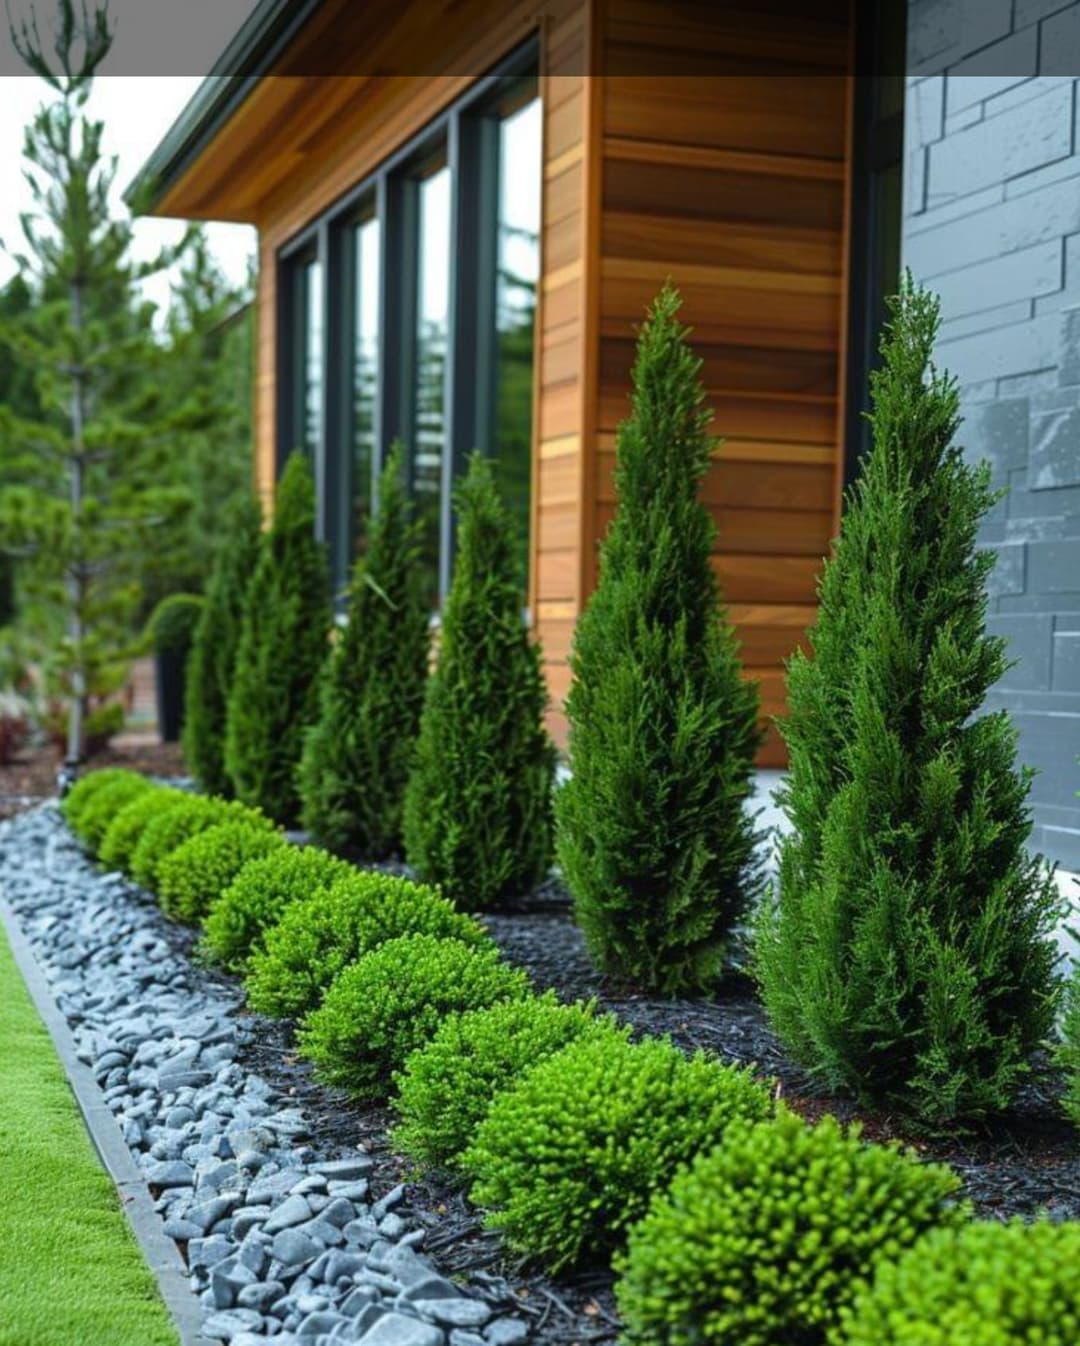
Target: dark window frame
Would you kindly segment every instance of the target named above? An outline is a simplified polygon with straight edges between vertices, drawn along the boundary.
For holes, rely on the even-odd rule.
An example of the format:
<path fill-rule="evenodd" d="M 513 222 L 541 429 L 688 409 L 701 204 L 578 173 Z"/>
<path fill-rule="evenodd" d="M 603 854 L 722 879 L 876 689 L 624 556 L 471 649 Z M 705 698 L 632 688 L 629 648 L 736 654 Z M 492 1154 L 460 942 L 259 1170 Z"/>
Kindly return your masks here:
<path fill-rule="evenodd" d="M 372 202 L 380 225 L 379 357 L 376 384 L 375 429 L 370 498 L 377 509 L 377 484 L 389 446 L 396 437 L 409 443 L 415 368 L 412 316 L 416 310 L 417 172 L 434 156 L 444 152 L 450 171 L 450 265 L 447 321 L 448 341 L 444 397 L 445 442 L 438 592 L 441 603 L 449 586 L 453 532 L 452 485 L 484 429 L 477 379 L 495 341 L 482 322 L 487 274 L 482 268 L 495 239 L 483 213 L 497 181 L 497 144 L 483 144 L 494 110 L 504 101 L 507 84 L 539 71 L 540 36 L 535 33 L 441 113 L 277 249 L 277 374 L 276 465 L 279 474 L 294 445 L 290 441 L 296 421 L 295 305 L 288 282 L 291 271 L 310 254 L 322 262 L 324 343 L 323 412 L 315 461 L 318 536 L 329 543 L 335 586 L 342 587 L 351 559 L 347 516 L 353 496 L 345 462 L 351 447 L 351 297 L 355 294 L 348 254 L 349 231 L 361 211 Z M 494 287 L 494 258 L 489 269 Z"/>

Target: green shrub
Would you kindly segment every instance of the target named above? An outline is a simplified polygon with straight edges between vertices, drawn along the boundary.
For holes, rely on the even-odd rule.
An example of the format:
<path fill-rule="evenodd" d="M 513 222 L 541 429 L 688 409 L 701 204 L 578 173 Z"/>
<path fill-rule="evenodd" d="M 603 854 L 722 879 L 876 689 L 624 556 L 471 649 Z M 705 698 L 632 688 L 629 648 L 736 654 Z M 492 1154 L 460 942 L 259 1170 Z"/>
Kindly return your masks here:
<path fill-rule="evenodd" d="M 261 538 L 261 510 L 257 499 L 251 494 L 236 505 L 207 587 L 206 599 L 194 637 L 186 671 L 182 743 L 185 760 L 202 789 L 209 794 L 228 797 L 233 791 L 224 766 L 227 697 L 232 684 L 242 621 L 244 597 L 258 560 Z"/>
<path fill-rule="evenodd" d="M 770 1093 L 747 1072 L 723 1065 L 699 1052 L 689 1059 L 666 1038 L 629 1043 L 622 1030 L 613 1026 L 592 1032 L 534 1066 L 514 1086 L 496 1097 L 462 1158 L 462 1167 L 473 1180 L 471 1199 L 490 1210 L 487 1224 L 503 1233 L 512 1249 L 545 1260 L 556 1270 L 579 1260 L 583 1255 L 619 1247 L 628 1229 L 643 1215 L 654 1192 L 667 1185 L 680 1165 L 722 1140 L 726 1128 L 736 1119 L 761 1120 L 770 1115 Z"/>
<path fill-rule="evenodd" d="M 157 892 L 158 870 L 161 861 L 180 845 L 199 832 L 223 822 L 244 822 L 267 831 L 273 831 L 273 823 L 261 812 L 238 802 L 187 794 L 183 794 L 174 807 L 150 821 L 144 829 L 132 853 L 130 871 L 135 881 L 152 891 Z"/>
<path fill-rule="evenodd" d="M 738 1342 L 740 1346 L 823 1346 L 861 1280 L 938 1224 L 958 1225 L 968 1219 L 968 1209 L 950 1202 L 961 1183 L 945 1166 L 925 1164 L 895 1148 L 862 1143 L 856 1129 L 847 1135 L 832 1116 L 812 1127 L 783 1109 L 775 1121 L 731 1126 L 719 1147 L 696 1158 L 653 1203 L 647 1215 L 630 1231 L 627 1252 L 617 1260 L 617 1294 L 627 1342 L 651 1346 L 693 1346 L 706 1342 Z"/>
<path fill-rule="evenodd" d="M 429 1042 L 408 1056 L 396 1080 L 398 1095 L 393 1105 L 401 1120 L 393 1133 L 394 1142 L 406 1153 L 425 1164 L 451 1166 L 459 1159 L 497 1094 L 513 1084 L 526 1069 L 595 1028 L 594 1005 L 562 1005 L 551 990 L 542 996 L 495 1004 L 489 1008 L 447 1016 Z"/>
<path fill-rule="evenodd" d="M 213 903 L 205 920 L 201 950 L 211 958 L 234 970 L 242 969 L 251 955 L 261 946 L 264 933 L 277 922 L 292 904 L 306 899 L 355 872 L 351 865 L 320 848 L 288 845 L 246 867 Z"/>
<path fill-rule="evenodd" d="M 103 768 L 81 775 L 60 803 L 60 811 L 67 823 L 77 832 L 81 813 L 98 792 L 116 780 L 141 778 L 138 773 L 125 768 Z"/>
<path fill-rule="evenodd" d="M 484 944 L 490 937 L 472 917 L 458 911 L 434 889 L 376 871 L 357 871 L 326 889 L 287 907 L 277 924 L 265 931 L 264 948 L 256 951 L 248 963 L 245 980 L 249 1004 L 255 1011 L 278 1017 L 297 1017 L 317 1006 L 329 985 L 341 970 L 386 941 L 409 934 L 426 934 L 473 944 Z"/>
<path fill-rule="evenodd" d="M 190 837 L 160 861 L 157 870 L 157 890 L 161 906 L 167 914 L 177 919 L 193 923 L 202 919 L 210 907 L 237 877 L 248 863 L 286 846 L 285 839 L 280 833 L 242 821 L 218 823 Z"/>
<path fill-rule="evenodd" d="M 204 608 L 204 599 L 198 594 L 176 593 L 163 598 L 155 607 L 147 623 L 147 635 L 155 653 L 186 653 L 191 647 L 195 631 Z"/>
<path fill-rule="evenodd" d="M 498 498 L 489 461 L 474 453 L 467 477 L 457 490 L 458 547 L 452 584 L 443 610 L 438 663 L 428 683 L 414 763 L 406 793 L 404 832 L 407 859 L 422 880 L 436 884 L 461 907 L 480 909 L 527 890 L 546 876 L 551 858 L 551 796 L 556 754 L 542 723 L 546 699 L 538 646 L 532 641 L 521 616 L 525 597 L 515 576 L 515 547 L 512 520 Z"/>
<path fill-rule="evenodd" d="M 400 853 L 404 796 L 428 674 L 430 615 L 420 557 L 421 535 L 406 489 L 401 449 L 395 445 L 381 477 L 378 510 L 370 524 L 366 554 L 357 563 L 350 590 L 348 621 L 324 668 L 320 683 L 319 714 L 305 741 L 299 776 L 303 824 L 317 840 L 332 848 L 352 847 L 371 859 Z"/>
<path fill-rule="evenodd" d="M 78 815 L 77 833 L 90 851 L 96 855 L 106 831 L 118 812 L 134 799 L 156 789 L 144 776 L 137 775 L 119 778 L 107 784 L 82 806 Z"/>
<path fill-rule="evenodd" d="M 1074 967 L 1066 986 L 1063 1017 L 1060 1028 L 1061 1039 L 1055 1053 L 1057 1063 L 1065 1078 L 1065 1092 L 1063 1098 L 1063 1107 L 1066 1114 L 1075 1126 L 1080 1130 L 1080 963 Z"/>
<path fill-rule="evenodd" d="M 430 1039 L 447 1013 L 485 1007 L 500 1001 L 524 998 L 529 992 L 528 975 L 503 963 L 495 945 L 472 945 L 420 933 L 389 940 L 341 972 L 329 988 L 320 1007 L 305 1017 L 299 1034 L 303 1054 L 313 1061 L 320 1076 L 360 1097 L 379 1099 L 391 1094 L 392 1075 L 410 1053 Z"/>
<path fill-rule="evenodd" d="M 599 968 L 666 994 L 706 991 L 720 979 L 728 936 L 761 884 L 753 819 L 745 807 L 752 793 L 755 754 L 761 739 L 757 686 L 744 679 L 734 632 L 728 620 L 710 558 L 717 529 L 698 495 L 715 443 L 708 434 L 700 365 L 676 316 L 682 301 L 669 284 L 653 302 L 638 341 L 631 416 L 618 429 L 616 459 L 617 512 L 601 546 L 599 581 L 576 627 L 570 663 L 573 676 L 566 704 L 571 775 L 556 797 L 558 855 L 590 953 Z"/>
<path fill-rule="evenodd" d="M 852 1310 L 845 1315 L 844 1328 L 833 1337 L 834 1346 L 1073 1346 L 1080 1338 L 1080 1223 L 978 1222 L 959 1229 L 945 1228 L 930 1232 L 897 1260 L 883 1261 L 871 1285 L 862 1287 Z"/>
<path fill-rule="evenodd" d="M 316 680 L 327 652 L 331 618 L 328 565 L 323 545 L 316 540 L 314 488 L 310 470 L 302 454 L 292 455 L 278 483 L 272 527 L 264 539 L 258 564 L 245 594 L 242 628 L 227 705 L 225 766 L 237 798 L 261 808 L 277 822 L 290 826 L 299 818 L 300 806 L 296 781 L 304 734 L 316 715 Z"/>
<path fill-rule="evenodd" d="M 127 873 L 134 849 L 143 831 L 151 820 L 167 812 L 187 797 L 181 790 L 164 787 L 156 787 L 137 795 L 116 814 L 104 833 L 98 853 L 99 860 L 106 869 Z"/>
<path fill-rule="evenodd" d="M 980 521 L 994 501 L 987 464 L 972 468 L 952 442 L 958 419 L 957 385 L 931 364 L 939 320 L 937 301 L 907 281 L 894 305 L 873 387 L 873 445 L 850 496 L 835 551 L 823 574 L 812 656 L 795 653 L 788 669 L 789 716 L 783 726 L 791 769 L 779 796 L 793 829 L 781 842 L 778 897 L 764 904 L 757 939 L 757 970 L 770 1020 L 789 1052 L 830 1087 L 850 1090 L 866 1105 L 887 1106 L 934 1127 L 999 1111 L 1012 1099 L 1033 1049 L 1052 1029 L 1057 993 L 1053 931 L 1061 907 L 1053 878 L 1027 850 L 1030 772 L 1015 768 L 1015 734 L 1006 712 L 980 713 L 985 694 L 1007 668 L 1004 639 L 986 635 L 986 584 L 994 551 L 978 549 Z"/>

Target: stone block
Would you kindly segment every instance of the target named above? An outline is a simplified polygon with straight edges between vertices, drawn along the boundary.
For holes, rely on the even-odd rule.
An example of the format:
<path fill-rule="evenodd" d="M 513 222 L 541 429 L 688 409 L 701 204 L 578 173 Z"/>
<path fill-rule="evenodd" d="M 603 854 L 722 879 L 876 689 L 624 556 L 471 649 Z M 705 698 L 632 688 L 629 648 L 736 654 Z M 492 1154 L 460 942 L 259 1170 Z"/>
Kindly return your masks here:
<path fill-rule="evenodd" d="M 1080 6 L 1073 4 L 1045 18 L 1041 25 L 1040 62 L 1040 72 L 1047 75 L 1075 76 L 1080 69 Z"/>
<path fill-rule="evenodd" d="M 1001 689 L 1044 690 L 1050 688 L 1053 617 L 1049 614 L 1015 615 L 998 615 L 988 617 L 987 627 L 991 634 L 1005 637 L 1008 642 L 1007 657 L 1014 662 L 1000 682 Z"/>
<path fill-rule="evenodd" d="M 1025 593 L 1025 543 L 1009 543 L 989 549 L 997 553 L 997 562 L 990 574 L 987 583 L 987 590 L 991 598 L 996 598 L 1006 595 L 1017 595 Z"/>
<path fill-rule="evenodd" d="M 1032 418 L 1030 454 L 1028 472 L 1028 489 L 1032 491 L 1056 490 L 1065 487 L 1080 486 L 1080 407 L 1074 406 L 1051 411 Z"/>
<path fill-rule="evenodd" d="M 1027 545 L 1027 587 L 1030 591 L 1045 594 L 1080 592 L 1080 538 L 1069 541 L 1034 542 Z"/>
<path fill-rule="evenodd" d="M 914 72 L 930 74 L 954 64 L 970 54 L 1007 36 L 1012 28 L 1012 0 L 913 0 L 909 6 L 907 46 L 908 68 Z"/>
<path fill-rule="evenodd" d="M 990 460 L 998 470 L 1005 471 L 1024 466 L 1028 458 L 1028 441 L 1030 406 L 1028 398 L 1008 398 L 978 405 L 966 411 L 962 434 L 965 447 L 965 455 L 970 461 Z"/>
<path fill-rule="evenodd" d="M 1080 630 L 1055 630 L 1053 637 L 1052 668 L 1052 686 L 1053 690 L 1076 694 L 1080 692 Z"/>

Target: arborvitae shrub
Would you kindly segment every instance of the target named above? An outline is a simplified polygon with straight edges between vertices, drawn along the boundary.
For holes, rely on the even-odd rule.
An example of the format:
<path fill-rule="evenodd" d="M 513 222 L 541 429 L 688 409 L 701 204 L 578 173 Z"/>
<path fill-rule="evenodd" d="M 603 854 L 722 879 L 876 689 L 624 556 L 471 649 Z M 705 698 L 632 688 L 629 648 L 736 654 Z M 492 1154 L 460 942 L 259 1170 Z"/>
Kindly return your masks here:
<path fill-rule="evenodd" d="M 245 822 L 265 830 L 273 830 L 273 824 L 263 813 L 238 802 L 186 794 L 182 794 L 173 808 L 150 821 L 143 830 L 133 850 L 130 865 L 131 876 L 141 885 L 156 893 L 159 865 L 164 858 L 195 834 L 223 822 Z"/>
<path fill-rule="evenodd" d="M 245 982 L 250 1008 L 275 1017 L 297 1017 L 316 1007 L 328 987 L 341 970 L 390 939 L 410 934 L 426 934 L 470 944 L 486 944 L 490 936 L 475 919 L 458 911 L 433 888 L 377 871 L 359 871 L 286 908 L 278 923 L 265 931 L 263 948 L 255 951 L 247 966 Z"/>
<path fill-rule="evenodd" d="M 871 1285 L 862 1287 L 842 1329 L 832 1338 L 833 1346 L 1033 1346 L 1073 1346 L 1080 1338 L 1080 1223 L 983 1222 L 929 1232 L 897 1260 L 887 1259 L 880 1264 Z"/>
<path fill-rule="evenodd" d="M 323 545 L 316 541 L 314 488 L 309 467 L 301 454 L 292 455 L 278 484 L 272 528 L 264 538 L 259 561 L 244 598 L 244 615 L 227 707 L 225 766 L 237 797 L 264 810 L 275 822 L 294 824 L 300 811 L 296 777 L 305 731 L 313 720 L 317 704 L 316 683 L 327 650 L 331 619 L 328 566 Z"/>
<path fill-rule="evenodd" d="M 427 679 L 430 636 L 430 608 L 424 591 L 419 531 L 406 490 L 401 450 L 395 447 L 381 477 L 378 511 L 371 522 L 366 553 L 357 563 L 350 590 L 348 621 L 320 677 L 319 717 L 306 736 L 299 777 L 303 824 L 317 840 L 333 848 L 351 848 L 376 860 L 400 852 L 403 802 Z"/>
<path fill-rule="evenodd" d="M 529 889 L 546 876 L 551 858 L 551 796 L 556 754 L 542 723 L 546 699 L 538 646 L 531 640 L 522 617 L 524 597 L 516 576 L 513 524 L 496 491 L 490 462 L 474 453 L 467 476 L 457 491 L 458 547 L 453 579 L 443 612 L 437 666 L 428 684 L 414 764 L 406 795 L 404 830 L 407 859 L 422 880 L 438 884 L 445 894 L 464 908 L 480 909 Z"/>
<path fill-rule="evenodd" d="M 399 1093 L 393 1105 L 401 1120 L 393 1132 L 393 1141 L 407 1154 L 428 1165 L 454 1166 L 499 1092 L 512 1085 L 524 1071 L 596 1027 L 595 1008 L 590 1004 L 561 1004 L 551 990 L 541 996 L 497 1004 L 485 1009 L 447 1016 L 430 1041 L 408 1057 L 396 1080 Z"/>
<path fill-rule="evenodd" d="M 770 1114 L 770 1093 L 746 1071 L 725 1066 L 699 1052 L 689 1059 L 666 1038 L 627 1042 L 624 1030 L 613 1026 L 591 1032 L 531 1068 L 510 1088 L 496 1096 L 460 1163 L 474 1180 L 470 1196 L 475 1203 L 490 1210 L 487 1226 L 500 1230 L 513 1250 L 544 1260 L 557 1270 L 585 1256 L 619 1247 L 628 1229 L 644 1214 L 652 1195 L 701 1150 L 721 1142 L 728 1126 L 737 1119 L 762 1120 Z"/>
<path fill-rule="evenodd" d="M 655 300 L 639 337 L 631 417 L 618 430 L 615 479 L 619 507 L 601 547 L 599 583 L 577 625 L 570 662 L 573 676 L 567 702 L 571 777 L 557 794 L 558 854 L 592 957 L 600 968 L 667 994 L 711 988 L 721 975 L 726 939 L 758 885 L 753 820 L 747 812 L 759 735 L 757 686 L 743 679 L 738 649 L 709 559 L 717 529 L 698 495 L 714 442 L 707 434 L 700 360 L 692 353 L 677 315 L 681 300 L 670 285 Z"/>
<path fill-rule="evenodd" d="M 951 1203 L 960 1180 L 945 1166 L 925 1164 L 895 1148 L 862 1143 L 856 1130 L 846 1135 L 834 1117 L 827 1117 L 813 1128 L 783 1109 L 774 1122 L 732 1125 L 719 1148 L 699 1155 L 653 1202 L 648 1214 L 630 1231 L 627 1252 L 617 1260 L 617 1296 L 627 1342 L 650 1346 L 695 1346 L 702 1342 L 737 1342 L 741 1346 L 825 1346 L 844 1306 L 850 1303 L 861 1278 L 939 1224 L 958 1225 L 968 1218 L 967 1208 Z"/>
<path fill-rule="evenodd" d="M 227 700 L 232 683 L 242 621 L 244 597 L 259 557 L 261 533 L 261 511 L 257 500 L 252 494 L 236 506 L 207 587 L 205 602 L 195 633 L 186 671 L 182 743 L 185 760 L 204 792 L 226 797 L 233 791 L 224 763 Z"/>
<path fill-rule="evenodd" d="M 1061 1039 L 1056 1051 L 1056 1060 L 1065 1077 L 1065 1091 L 1062 1103 L 1066 1114 L 1076 1127 L 1080 1130 L 1080 965 L 1073 970 L 1066 988 L 1063 1016 L 1060 1029 Z"/>
<path fill-rule="evenodd" d="M 528 975 L 501 962 L 498 949 L 493 945 L 469 945 L 420 933 L 390 940 L 344 969 L 332 983 L 319 1007 L 306 1017 L 299 1032 L 302 1053 L 314 1062 L 319 1076 L 361 1098 L 382 1099 L 391 1093 L 393 1073 L 410 1053 L 430 1039 L 447 1013 L 482 1008 L 503 1000 L 520 999 L 530 993 Z"/>
<path fill-rule="evenodd" d="M 246 866 L 212 903 L 205 921 L 201 950 L 212 959 L 234 970 L 242 970 L 251 955 L 260 948 L 265 932 L 278 922 L 288 908 L 354 873 L 352 865 L 318 847 L 288 845 Z"/>
<path fill-rule="evenodd" d="M 96 854 L 107 829 L 119 811 L 132 801 L 155 788 L 144 776 L 134 774 L 116 779 L 101 787 L 80 809 L 75 830 L 92 854 Z"/>
<path fill-rule="evenodd" d="M 186 796 L 181 791 L 165 787 L 155 787 L 138 795 L 115 815 L 105 832 L 98 853 L 99 862 L 107 869 L 127 873 L 133 851 L 143 831 L 151 820 L 167 812 Z"/>
<path fill-rule="evenodd" d="M 67 822 L 78 834 L 78 826 L 81 813 L 99 791 L 119 779 L 139 778 L 139 773 L 123 768 L 103 768 L 88 772 L 80 777 L 60 803 L 60 811 Z"/>
<path fill-rule="evenodd" d="M 288 845 L 281 833 L 252 825 L 247 821 L 218 823 L 192 836 L 160 861 L 157 872 L 157 892 L 163 911 L 176 919 L 193 923 L 202 919 L 212 905 L 248 864 Z"/>
<path fill-rule="evenodd" d="M 764 906 L 757 941 L 757 970 L 770 1020 L 790 1052 L 826 1083 L 937 1125 L 996 1112 L 1011 1100 L 1031 1052 L 1052 1026 L 1056 999 L 1054 925 L 1060 908 L 1053 877 L 1027 852 L 1029 771 L 1015 769 L 1015 734 L 1005 713 L 980 714 L 984 696 L 1006 669 L 1004 642 L 985 633 L 986 581 L 994 556 L 976 548 L 978 524 L 993 500 L 987 466 L 970 467 L 952 442 L 958 422 L 956 386 L 930 364 L 939 321 L 937 301 L 907 281 L 895 302 L 872 389 L 873 445 L 849 498 L 839 538 L 823 576 L 811 655 L 795 654 L 788 670 L 789 715 L 782 727 L 790 755 L 790 774 L 779 795 L 793 828 L 781 843 L 778 897 Z"/>

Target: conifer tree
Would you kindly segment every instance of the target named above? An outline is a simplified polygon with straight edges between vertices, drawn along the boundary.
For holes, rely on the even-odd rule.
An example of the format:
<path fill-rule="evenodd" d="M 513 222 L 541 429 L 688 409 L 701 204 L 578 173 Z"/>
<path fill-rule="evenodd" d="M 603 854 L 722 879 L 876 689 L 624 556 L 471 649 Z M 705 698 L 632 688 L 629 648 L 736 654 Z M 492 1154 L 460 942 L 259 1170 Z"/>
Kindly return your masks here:
<path fill-rule="evenodd" d="M 243 618 L 245 595 L 259 558 L 261 534 L 261 511 L 256 497 L 250 493 L 235 504 L 226 521 L 224 538 L 211 576 L 186 670 L 184 727 L 181 736 L 186 763 L 205 793 L 229 798 L 233 790 L 225 765 L 226 708 L 233 677 Z"/>
<path fill-rule="evenodd" d="M 530 638 L 522 617 L 523 595 L 516 578 L 514 528 L 496 490 L 490 462 L 474 452 L 466 476 L 455 494 L 458 548 L 451 587 L 443 611 L 437 668 L 428 683 L 416 752 L 406 794 L 404 829 L 406 857 L 422 880 L 440 885 L 445 895 L 469 910 L 490 907 L 501 899 L 527 891 L 546 875 L 551 859 L 551 795 L 556 754 L 542 723 L 546 698 L 539 648 Z"/>
<path fill-rule="evenodd" d="M 601 547 L 599 583 L 578 623 L 570 662 L 573 678 L 567 701 L 571 778 L 557 794 L 558 855 L 592 956 L 601 969 L 669 994 L 708 989 L 720 977 L 726 941 L 756 884 L 754 826 L 746 810 L 759 736 L 757 686 L 743 679 L 738 650 L 709 560 L 716 529 L 698 494 L 712 449 L 698 360 L 677 317 L 681 300 L 670 284 L 656 298 L 641 331 L 633 374 L 632 413 L 618 431 L 616 468 L 617 512 Z"/>
<path fill-rule="evenodd" d="M 935 1125 L 996 1112 L 1011 1100 L 1031 1052 L 1052 1026 L 1057 994 L 1052 928 L 1059 910 L 1052 876 L 1027 852 L 1029 771 L 1015 768 L 1015 734 L 1005 713 L 979 713 L 986 693 L 1007 668 L 1003 640 L 987 635 L 985 583 L 994 555 L 976 547 L 979 521 L 993 502 L 987 465 L 970 466 L 952 441 L 958 426 L 958 389 L 931 364 L 939 317 L 937 300 L 906 278 L 893 307 L 872 389 L 872 449 L 848 498 L 841 533 L 823 576 L 811 655 L 795 654 L 788 670 L 789 714 L 782 728 L 790 752 L 790 775 L 779 797 L 794 830 L 782 843 L 778 895 L 762 909 L 756 962 L 769 1018 L 789 1050 L 828 1084 Z"/>
<path fill-rule="evenodd" d="M 237 798 L 264 811 L 277 822 L 290 826 L 298 820 L 300 804 L 295 780 L 305 731 L 313 720 L 317 704 L 317 679 L 327 651 L 331 616 L 328 567 L 324 546 L 316 541 L 314 487 L 307 460 L 297 452 L 291 456 L 277 486 L 272 526 L 263 541 L 259 561 L 245 595 L 243 619 L 227 706 L 225 768 Z"/>
<path fill-rule="evenodd" d="M 420 558 L 421 538 L 405 485 L 401 445 L 392 450 L 380 480 L 377 511 L 370 523 L 366 552 L 357 563 L 351 583 L 347 624 L 322 672 L 319 718 L 307 735 L 299 774 L 303 825 L 325 846 L 354 848 L 367 858 L 381 859 L 400 851 L 404 794 L 422 707 L 428 668 L 430 611 L 424 595 Z"/>

